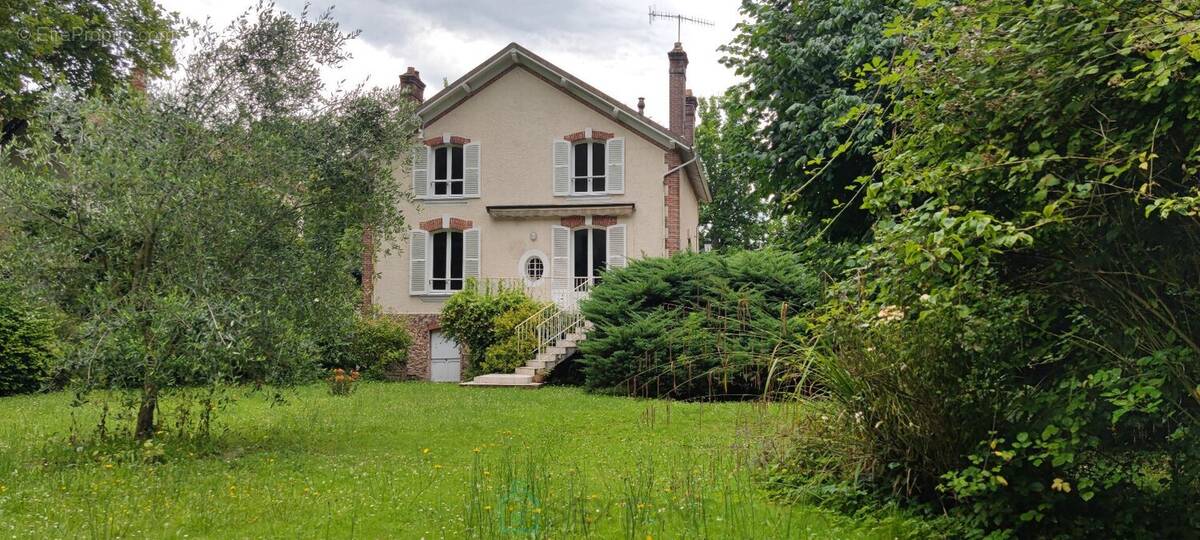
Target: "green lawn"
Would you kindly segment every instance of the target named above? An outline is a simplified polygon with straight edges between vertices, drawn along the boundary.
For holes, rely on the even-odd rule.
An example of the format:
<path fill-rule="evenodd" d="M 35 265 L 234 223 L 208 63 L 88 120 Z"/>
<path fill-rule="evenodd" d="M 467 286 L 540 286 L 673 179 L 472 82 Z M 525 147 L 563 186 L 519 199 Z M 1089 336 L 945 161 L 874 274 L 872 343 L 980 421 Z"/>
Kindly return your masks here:
<path fill-rule="evenodd" d="M 912 534 L 913 523 L 899 517 L 856 521 L 809 507 L 771 504 L 741 466 L 753 436 L 787 411 L 748 404 L 686 404 L 596 396 L 563 387 L 537 390 L 471 389 L 425 383 L 363 384 L 351 397 L 331 397 L 322 385 L 286 392 L 287 404 L 275 404 L 263 394 L 231 389 L 236 400 L 220 414 L 221 431 L 216 450 L 191 456 L 187 450 L 170 449 L 161 463 L 138 462 L 139 451 L 74 449 L 68 439 L 72 411 L 65 393 L 0 399 L 0 537 L 32 537 L 439 538 L 485 537 L 708 538 L 858 537 L 887 538 Z M 93 426 L 97 411 L 75 411 L 79 425 Z"/>

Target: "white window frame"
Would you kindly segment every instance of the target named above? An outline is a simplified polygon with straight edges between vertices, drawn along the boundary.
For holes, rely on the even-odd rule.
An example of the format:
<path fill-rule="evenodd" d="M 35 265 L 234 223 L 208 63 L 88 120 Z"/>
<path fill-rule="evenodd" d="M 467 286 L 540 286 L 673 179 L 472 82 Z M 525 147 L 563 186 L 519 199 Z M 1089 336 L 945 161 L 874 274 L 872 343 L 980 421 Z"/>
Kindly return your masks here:
<path fill-rule="evenodd" d="M 569 163 L 570 171 L 570 184 L 568 193 L 572 196 L 600 196 L 609 194 L 608 187 L 609 178 L 606 159 L 608 152 L 607 141 L 589 138 L 571 142 Z M 576 176 L 575 171 L 575 160 L 577 147 L 585 143 L 588 156 L 586 176 Z M 602 175 L 598 176 L 592 173 L 595 169 L 595 155 L 594 144 L 598 144 L 604 149 L 605 155 L 604 166 Z M 576 191 L 576 181 L 582 178 L 588 178 L 588 191 Z M 597 191 L 593 188 L 595 178 L 603 178 L 605 183 L 605 189 Z"/>
<path fill-rule="evenodd" d="M 426 294 L 432 296 L 448 296 L 464 289 L 466 281 L 466 256 L 465 231 L 454 229 L 439 229 L 428 233 L 427 260 L 426 260 L 428 280 Z M 439 278 L 434 275 L 435 268 L 434 263 L 434 247 L 437 235 L 443 233 L 459 233 L 462 237 L 463 248 L 462 265 L 460 273 L 462 277 L 457 279 L 460 283 L 460 289 L 451 288 L 456 278 L 452 278 L 453 254 L 451 236 L 447 235 L 446 258 L 446 276 Z M 433 285 L 435 281 L 446 281 L 446 289 L 435 289 Z"/>
<path fill-rule="evenodd" d="M 465 181 L 466 171 L 466 154 L 465 145 L 446 143 L 429 148 L 430 156 L 429 162 L 427 194 L 425 198 L 432 199 L 461 199 L 467 197 Z M 463 176 L 459 178 L 453 178 L 453 148 L 459 148 L 463 154 Z M 436 179 L 437 163 L 437 151 L 441 148 L 445 148 L 447 159 L 445 170 L 447 179 Z M 436 194 L 436 185 L 443 182 L 446 186 L 446 194 Z M 453 194 L 453 185 L 457 182 L 461 187 L 459 194 Z"/>
<path fill-rule="evenodd" d="M 538 287 L 550 277 L 550 259 L 542 252 L 538 250 L 531 250 L 522 255 L 518 263 L 518 274 L 523 280 L 528 287 Z M 543 272 L 541 277 L 536 280 L 531 279 L 527 272 L 527 266 L 530 260 L 536 257 L 541 260 L 543 265 Z"/>

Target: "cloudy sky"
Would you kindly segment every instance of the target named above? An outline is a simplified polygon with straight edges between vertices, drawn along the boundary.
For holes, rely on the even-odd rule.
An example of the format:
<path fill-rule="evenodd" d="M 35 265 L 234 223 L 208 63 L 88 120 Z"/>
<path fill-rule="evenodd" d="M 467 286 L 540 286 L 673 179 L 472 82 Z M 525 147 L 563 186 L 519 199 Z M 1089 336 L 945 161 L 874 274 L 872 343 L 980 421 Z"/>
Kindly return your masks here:
<path fill-rule="evenodd" d="M 461 0 L 313 0 L 309 12 L 319 12 L 333 5 L 333 15 L 347 30 L 361 30 L 361 37 L 349 48 L 354 57 L 341 69 L 328 75 L 330 82 L 344 80 L 349 84 L 392 85 L 407 66 L 416 66 L 427 85 L 426 98 L 443 88 L 443 80 L 453 81 L 513 40 L 632 107 L 640 95 L 646 98 L 648 115 L 666 124 L 667 54 L 676 38 L 676 24 L 666 21 L 648 22 L 648 2 L 642 0 L 587 2 L 568 0 L 467 1 Z M 688 83 L 698 97 L 719 94 L 736 80 L 733 72 L 720 64 L 717 48 L 731 39 L 738 16 L 738 0 L 691 2 L 680 0 L 653 0 L 657 9 L 710 20 L 714 27 L 683 25 L 682 34 L 683 45 L 689 56 Z M 210 19 L 214 26 L 222 27 L 256 0 L 158 0 L 166 9 L 196 20 Z M 280 8 L 299 14 L 305 0 L 277 0 Z"/>

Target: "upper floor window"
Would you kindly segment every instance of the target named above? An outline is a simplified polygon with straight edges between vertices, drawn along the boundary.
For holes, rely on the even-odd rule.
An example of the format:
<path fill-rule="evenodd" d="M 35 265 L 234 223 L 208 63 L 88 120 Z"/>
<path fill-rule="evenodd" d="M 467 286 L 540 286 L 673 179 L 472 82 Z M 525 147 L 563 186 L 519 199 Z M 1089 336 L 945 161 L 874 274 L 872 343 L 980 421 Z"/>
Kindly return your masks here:
<path fill-rule="evenodd" d="M 572 189 L 573 193 L 604 193 L 606 189 L 605 166 L 605 154 L 606 146 L 605 142 L 586 141 L 575 143 L 572 148 L 573 158 L 573 184 Z"/>
<path fill-rule="evenodd" d="M 464 192 L 464 147 L 457 145 L 443 145 L 436 147 L 433 151 L 433 173 L 431 181 L 432 187 L 433 196 L 461 196 Z"/>

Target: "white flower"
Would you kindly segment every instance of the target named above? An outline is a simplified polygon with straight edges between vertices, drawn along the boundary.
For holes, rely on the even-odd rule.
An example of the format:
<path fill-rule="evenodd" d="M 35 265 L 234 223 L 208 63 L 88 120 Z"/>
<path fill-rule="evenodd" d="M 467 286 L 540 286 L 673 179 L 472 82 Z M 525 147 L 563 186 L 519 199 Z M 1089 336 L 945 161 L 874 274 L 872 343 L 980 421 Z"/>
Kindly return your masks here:
<path fill-rule="evenodd" d="M 922 294 L 920 297 L 920 301 L 923 302 L 928 302 L 932 299 L 930 295 L 926 293 L 927 294 Z"/>
<path fill-rule="evenodd" d="M 887 305 L 880 309 L 876 317 L 883 323 L 896 322 L 904 319 L 905 313 L 901 307 L 893 305 Z"/>

